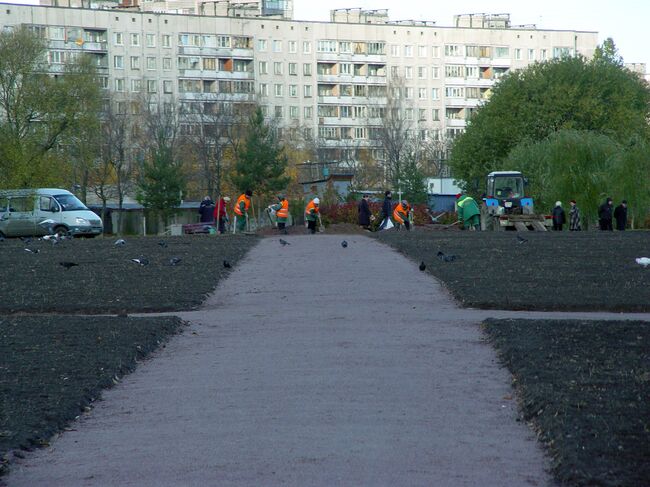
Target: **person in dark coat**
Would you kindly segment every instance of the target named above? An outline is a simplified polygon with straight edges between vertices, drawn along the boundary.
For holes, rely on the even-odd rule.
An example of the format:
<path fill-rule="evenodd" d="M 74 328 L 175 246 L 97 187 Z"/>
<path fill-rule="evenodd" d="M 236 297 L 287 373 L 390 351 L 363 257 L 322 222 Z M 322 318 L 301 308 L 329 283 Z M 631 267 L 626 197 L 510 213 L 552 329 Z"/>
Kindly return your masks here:
<path fill-rule="evenodd" d="M 616 221 L 616 229 L 619 231 L 624 231 L 626 227 L 627 221 L 627 201 L 623 200 L 619 206 L 614 209 L 614 218 Z"/>
<path fill-rule="evenodd" d="M 569 213 L 569 231 L 581 231 L 581 222 L 580 211 L 575 200 L 571 200 L 570 205 L 571 207 Z"/>
<path fill-rule="evenodd" d="M 382 213 L 381 217 L 382 217 L 381 223 L 378 230 L 383 230 L 386 226 L 390 220 L 391 215 L 393 210 L 392 205 L 392 192 L 389 190 L 385 191 L 385 196 L 382 207 Z"/>
<path fill-rule="evenodd" d="M 552 211 L 552 215 L 553 229 L 555 231 L 562 231 L 563 225 L 566 221 L 566 215 L 562 205 L 561 201 L 557 201 Z"/>
<path fill-rule="evenodd" d="M 371 211 L 369 205 L 369 194 L 364 194 L 358 206 L 358 217 L 359 225 L 365 229 L 365 230 L 369 230 L 371 222 Z"/>
<path fill-rule="evenodd" d="M 214 211 L 215 205 L 209 196 L 205 196 L 201 203 L 198 211 L 200 215 L 200 223 L 209 223 L 214 221 Z"/>
<path fill-rule="evenodd" d="M 613 212 L 612 205 L 613 207 L 613 202 L 612 198 L 608 197 L 604 203 L 599 207 L 599 212 L 598 214 L 599 218 L 600 230 L 605 231 L 613 231 L 612 222 Z"/>

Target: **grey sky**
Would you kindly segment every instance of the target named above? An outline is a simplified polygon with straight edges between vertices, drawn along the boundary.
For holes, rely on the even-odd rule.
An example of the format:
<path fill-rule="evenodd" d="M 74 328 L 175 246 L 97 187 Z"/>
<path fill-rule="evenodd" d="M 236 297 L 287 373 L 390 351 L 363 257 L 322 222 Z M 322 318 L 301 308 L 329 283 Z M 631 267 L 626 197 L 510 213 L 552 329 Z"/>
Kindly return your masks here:
<path fill-rule="evenodd" d="M 644 62 L 650 72 L 650 30 L 647 25 L 650 18 L 650 0 L 545 0 L 528 3 L 521 0 L 457 0 L 449 2 L 414 0 L 329 0 L 322 3 L 312 0 L 294 0 L 294 19 L 299 20 L 310 20 L 329 21 L 329 9 L 341 8 L 388 9 L 391 20 L 433 20 L 442 26 L 452 26 L 453 15 L 463 13 L 510 13 L 512 24 L 536 24 L 539 28 L 556 29 L 572 29 L 599 32 L 600 43 L 609 36 L 613 38 L 625 62 Z"/>

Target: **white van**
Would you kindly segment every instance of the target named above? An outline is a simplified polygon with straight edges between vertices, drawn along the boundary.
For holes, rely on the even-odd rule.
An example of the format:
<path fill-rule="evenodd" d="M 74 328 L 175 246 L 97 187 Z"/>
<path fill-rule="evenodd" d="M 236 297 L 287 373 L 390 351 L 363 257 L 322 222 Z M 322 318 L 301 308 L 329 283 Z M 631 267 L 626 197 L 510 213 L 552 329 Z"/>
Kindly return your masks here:
<path fill-rule="evenodd" d="M 62 189 L 42 188 L 39 189 L 0 190 L 0 236 L 12 237 L 31 236 L 40 236 L 50 233 L 69 234 L 75 236 L 86 236 L 93 237 L 102 233 L 103 227 L 101 218 L 90 210 L 70 192 Z"/>

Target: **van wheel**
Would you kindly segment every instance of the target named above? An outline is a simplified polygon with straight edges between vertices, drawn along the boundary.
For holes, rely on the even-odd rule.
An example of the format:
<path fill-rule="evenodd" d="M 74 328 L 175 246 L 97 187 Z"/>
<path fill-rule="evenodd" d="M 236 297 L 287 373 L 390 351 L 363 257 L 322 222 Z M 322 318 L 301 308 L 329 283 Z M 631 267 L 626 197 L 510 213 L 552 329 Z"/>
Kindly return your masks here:
<path fill-rule="evenodd" d="M 55 234 L 59 236 L 60 237 L 67 236 L 68 234 L 68 230 L 66 227 L 62 226 L 58 226 L 53 229 L 53 234 Z"/>

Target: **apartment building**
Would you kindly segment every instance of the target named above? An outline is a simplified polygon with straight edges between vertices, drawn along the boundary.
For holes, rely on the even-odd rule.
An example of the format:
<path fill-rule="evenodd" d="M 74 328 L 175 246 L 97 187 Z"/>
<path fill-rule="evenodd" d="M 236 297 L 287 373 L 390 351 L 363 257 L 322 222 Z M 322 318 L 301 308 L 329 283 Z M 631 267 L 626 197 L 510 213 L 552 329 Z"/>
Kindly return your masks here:
<path fill-rule="evenodd" d="M 591 58 L 597 45 L 597 32 L 541 30 L 531 26 L 511 26 L 507 14 L 455 16 L 453 27 L 443 27 L 431 22 L 390 22 L 387 12 L 344 9 L 332 12 L 332 22 L 305 22 L 274 16 L 238 16 L 192 15 L 112 8 L 81 8 L 0 4 L 0 28 L 27 24 L 49 42 L 48 63 L 55 73 L 70 56 L 83 52 L 94 56 L 104 89 L 126 94 L 143 94 L 158 100 L 175 100 L 187 114 L 226 108 L 235 111 L 246 104 L 259 103 L 267 116 L 274 118 L 282 130 L 301 133 L 316 140 L 326 159 L 333 161 L 351 158 L 361 148 L 371 151 L 374 157 L 381 159 L 378 131 L 388 99 L 399 84 L 404 115 L 423 136 L 450 140 L 462 132 L 471 113 L 489 98 L 492 86 L 508 71 L 560 56 L 580 54 Z M 185 127 L 189 133 L 197 128 Z"/>

